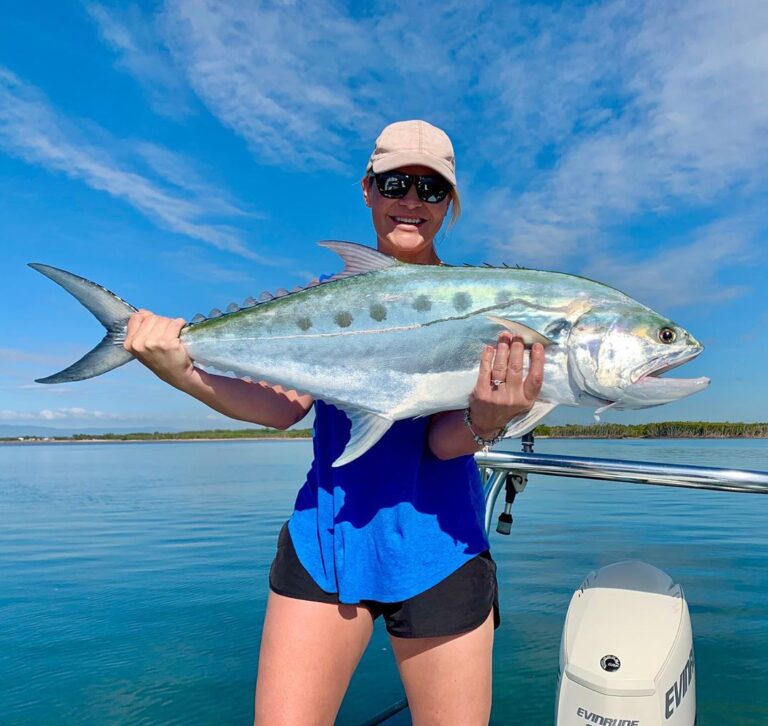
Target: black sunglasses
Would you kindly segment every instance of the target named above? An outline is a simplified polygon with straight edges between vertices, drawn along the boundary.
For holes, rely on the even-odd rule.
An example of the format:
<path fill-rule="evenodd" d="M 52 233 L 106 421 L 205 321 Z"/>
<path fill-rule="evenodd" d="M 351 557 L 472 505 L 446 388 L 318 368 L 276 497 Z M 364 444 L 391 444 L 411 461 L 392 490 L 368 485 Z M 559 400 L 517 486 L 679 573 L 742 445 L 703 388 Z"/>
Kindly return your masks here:
<path fill-rule="evenodd" d="M 375 180 L 378 191 L 383 196 L 390 199 L 403 199 L 415 181 L 417 196 L 421 201 L 429 203 L 438 203 L 445 199 L 451 190 L 451 184 L 440 175 L 414 175 L 397 172 L 383 172 L 372 175 Z"/>

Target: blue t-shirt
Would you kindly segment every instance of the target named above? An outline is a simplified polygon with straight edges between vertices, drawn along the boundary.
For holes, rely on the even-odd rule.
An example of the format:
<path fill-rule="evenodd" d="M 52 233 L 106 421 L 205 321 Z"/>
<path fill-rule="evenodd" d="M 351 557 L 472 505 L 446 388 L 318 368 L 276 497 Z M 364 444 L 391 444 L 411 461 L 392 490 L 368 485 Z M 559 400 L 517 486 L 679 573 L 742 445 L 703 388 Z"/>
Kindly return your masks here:
<path fill-rule="evenodd" d="M 340 468 L 330 466 L 341 453 L 350 437 L 350 422 L 344 413 L 332 405 L 315 401 L 314 458 L 288 526 L 299 560 L 323 591 L 337 593 L 342 603 L 356 603 L 366 599 L 392 603 L 405 600 L 429 589 L 489 546 L 484 527 L 484 497 L 478 471 L 472 455 L 441 461 L 430 452 L 427 441 L 429 417 L 399 421 L 364 455 Z"/>

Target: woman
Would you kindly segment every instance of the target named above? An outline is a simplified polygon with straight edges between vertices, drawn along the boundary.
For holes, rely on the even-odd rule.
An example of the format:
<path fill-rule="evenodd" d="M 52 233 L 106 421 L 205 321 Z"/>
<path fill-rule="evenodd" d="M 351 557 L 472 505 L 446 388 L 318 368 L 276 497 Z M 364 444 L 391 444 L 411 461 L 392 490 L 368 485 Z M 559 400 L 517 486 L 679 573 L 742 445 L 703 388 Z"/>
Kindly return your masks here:
<path fill-rule="evenodd" d="M 270 590 L 262 638 L 255 701 L 255 724 L 332 724 L 351 676 L 370 638 L 375 617 L 383 615 L 415 724 L 487 724 L 491 706 L 491 658 L 494 624 L 499 622 L 495 570 L 483 528 L 482 491 L 472 454 L 500 437 L 508 420 L 528 410 L 539 393 L 543 374 L 544 348 L 534 345 L 527 375 L 523 371 L 524 345 L 506 333 L 482 351 L 478 378 L 467 410 L 445 412 L 426 418 L 397 422 L 373 448 L 351 464 L 334 469 L 330 465 L 349 439 L 349 422 L 337 408 L 282 387 L 213 375 L 195 368 L 178 339 L 184 320 L 161 318 L 142 310 L 130 320 L 125 347 L 164 380 L 229 417 L 283 429 L 299 422 L 315 404 L 314 461 L 288 524 L 282 530 L 270 576 Z M 379 250 L 411 264 L 441 264 L 433 242 L 452 206 L 454 221 L 460 209 L 451 141 L 443 131 L 421 120 L 391 123 L 379 136 L 362 182 L 363 200 L 370 209 Z"/>

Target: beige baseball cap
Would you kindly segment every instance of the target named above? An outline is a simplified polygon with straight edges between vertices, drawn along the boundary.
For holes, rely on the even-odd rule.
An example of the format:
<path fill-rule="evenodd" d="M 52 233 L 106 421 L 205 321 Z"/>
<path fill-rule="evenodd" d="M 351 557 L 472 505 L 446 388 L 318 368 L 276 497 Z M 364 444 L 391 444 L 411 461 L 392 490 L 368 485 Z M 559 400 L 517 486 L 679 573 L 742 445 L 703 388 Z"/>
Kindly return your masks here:
<path fill-rule="evenodd" d="M 366 167 L 366 174 L 384 172 L 410 165 L 424 165 L 437 172 L 450 182 L 454 189 L 454 196 L 458 199 L 454 151 L 450 138 L 444 131 L 422 120 L 408 120 L 393 123 L 385 127 L 376 140 L 375 147 Z"/>

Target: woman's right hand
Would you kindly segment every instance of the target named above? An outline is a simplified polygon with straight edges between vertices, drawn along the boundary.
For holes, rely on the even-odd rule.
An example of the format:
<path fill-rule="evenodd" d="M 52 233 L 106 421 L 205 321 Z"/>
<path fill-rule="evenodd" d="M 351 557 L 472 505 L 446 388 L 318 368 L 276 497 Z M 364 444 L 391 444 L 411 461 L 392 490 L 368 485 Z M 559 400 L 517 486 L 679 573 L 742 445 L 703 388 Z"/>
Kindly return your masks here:
<path fill-rule="evenodd" d="M 128 322 L 124 348 L 163 380 L 176 387 L 183 389 L 185 381 L 189 380 L 196 370 L 191 359 L 179 338 L 180 332 L 186 322 L 182 317 L 174 319 L 158 316 L 146 310 L 139 310 L 131 316 Z"/>

